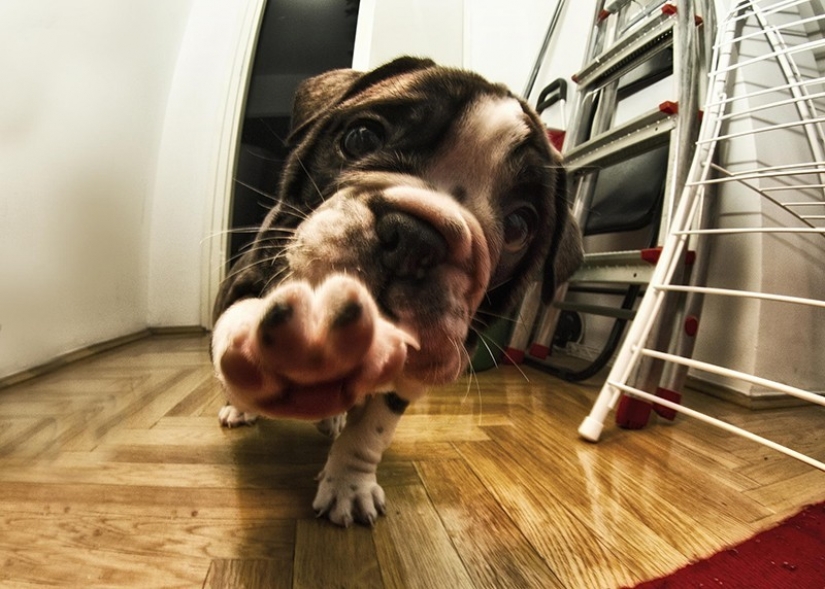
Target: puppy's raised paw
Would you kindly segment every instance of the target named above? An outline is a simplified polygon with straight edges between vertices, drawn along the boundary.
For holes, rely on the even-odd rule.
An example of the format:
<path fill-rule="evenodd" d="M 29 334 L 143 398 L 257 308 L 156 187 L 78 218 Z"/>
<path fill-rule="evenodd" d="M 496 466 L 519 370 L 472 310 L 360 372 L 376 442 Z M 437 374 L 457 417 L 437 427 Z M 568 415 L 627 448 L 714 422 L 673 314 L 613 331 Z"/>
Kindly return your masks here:
<path fill-rule="evenodd" d="M 319 476 L 319 487 L 313 504 L 313 508 L 318 517 L 327 517 L 332 523 L 344 527 L 348 527 L 354 522 L 372 526 L 380 515 L 384 515 L 386 511 L 386 503 L 384 491 L 378 483 L 374 473 L 360 473 L 354 472 L 332 473 L 325 469 Z"/>
<path fill-rule="evenodd" d="M 227 404 L 221 408 L 218 415 L 221 426 L 230 428 L 248 425 L 252 425 L 257 421 L 258 417 L 255 413 L 243 412 L 230 404 Z"/>
<path fill-rule="evenodd" d="M 299 280 L 278 286 L 264 298 L 242 299 L 229 308 L 217 321 L 213 333 L 213 360 L 218 378 L 223 382 L 229 401 L 268 417 L 286 417 L 306 419 L 321 419 L 345 412 L 373 392 L 390 390 L 406 364 L 408 347 L 418 348 L 417 338 L 383 317 L 367 288 L 354 278 L 344 275 L 333 275 L 316 287 Z"/>

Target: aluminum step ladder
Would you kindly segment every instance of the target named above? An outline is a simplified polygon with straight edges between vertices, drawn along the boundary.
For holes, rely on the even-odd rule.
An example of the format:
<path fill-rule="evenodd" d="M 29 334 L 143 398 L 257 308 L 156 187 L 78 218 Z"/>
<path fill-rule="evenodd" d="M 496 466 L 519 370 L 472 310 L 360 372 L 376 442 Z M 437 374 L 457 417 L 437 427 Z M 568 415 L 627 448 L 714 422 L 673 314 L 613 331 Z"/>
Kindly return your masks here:
<path fill-rule="evenodd" d="M 537 288 L 527 291 L 507 351 L 507 358 L 526 361 L 569 380 L 585 380 L 598 372 L 608 363 L 621 340 L 625 325 L 634 318 L 636 302 L 652 276 L 674 206 L 675 198 L 685 181 L 699 124 L 698 101 L 704 87 L 706 37 L 701 23 L 713 12 L 707 0 L 677 3 L 662 0 L 606 1 L 598 2 L 583 68 L 573 77 L 578 89 L 563 154 L 569 177 L 574 213 L 586 236 L 648 228 L 644 245 L 633 249 L 586 252 L 583 266 L 569 282 L 560 288 L 554 304 L 541 305 Z M 550 356 L 557 324 L 561 313 L 568 318 L 587 314 L 610 318 L 614 322 L 599 356 L 582 370 L 556 366 Z M 669 99 L 647 104 L 644 91 L 657 83 L 664 87 L 670 79 Z M 621 120 L 622 102 L 633 97 L 638 113 Z M 594 303 L 584 300 L 593 296 L 601 298 Z M 663 341 L 670 337 L 665 333 L 658 336 Z M 619 304 L 604 303 L 619 298 Z"/>

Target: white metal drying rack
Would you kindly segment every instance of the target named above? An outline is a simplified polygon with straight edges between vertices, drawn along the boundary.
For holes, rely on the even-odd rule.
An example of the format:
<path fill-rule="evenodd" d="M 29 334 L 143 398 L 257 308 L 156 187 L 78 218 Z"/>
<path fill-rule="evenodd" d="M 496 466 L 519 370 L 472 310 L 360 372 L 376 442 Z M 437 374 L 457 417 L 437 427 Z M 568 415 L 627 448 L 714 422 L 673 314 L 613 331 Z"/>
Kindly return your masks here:
<path fill-rule="evenodd" d="M 755 233 L 780 233 L 825 237 L 825 116 L 819 115 L 825 105 L 825 76 L 803 76 L 794 56 L 825 48 L 825 15 L 819 14 L 814 0 L 782 0 L 769 3 L 744 0 L 735 2 L 719 29 L 714 51 L 708 96 L 694 160 L 659 260 L 634 321 L 595 404 L 578 431 L 583 438 L 595 442 L 600 436 L 607 416 L 624 394 L 632 402 L 679 412 L 777 450 L 824 471 L 824 462 L 724 421 L 689 408 L 640 387 L 634 381 L 636 374 L 648 372 L 650 362 L 664 363 L 666 376 L 659 388 L 680 391 L 690 369 L 741 381 L 825 407 L 825 397 L 800 386 L 692 359 L 695 338 L 681 334 L 666 353 L 648 344 L 657 320 L 673 320 L 660 314 L 666 296 L 685 296 L 683 317 L 700 316 L 704 296 L 743 297 L 825 310 L 825 300 L 763 292 L 717 288 L 706 284 L 709 236 Z M 716 163 L 732 142 L 741 139 L 759 140 L 768 132 L 794 128 L 806 139 L 810 160 L 772 165 L 767 162 L 746 170 L 728 169 Z M 785 218 L 796 221 L 779 227 L 713 228 L 716 188 L 728 183 L 740 183 L 752 195 L 766 200 L 785 212 Z M 748 67 L 768 61 L 778 66 L 785 83 L 751 92 L 740 92 Z M 797 115 L 793 121 L 763 124 L 742 132 L 732 129 L 734 122 L 751 119 L 754 114 L 792 105 Z M 675 276 L 679 261 L 689 248 L 697 250 L 697 267 L 690 286 L 680 286 Z M 743 42 L 764 41 L 770 50 L 756 57 L 742 57 Z M 774 195 L 783 190 L 806 194 L 810 200 L 786 200 Z M 825 330 L 825 312 L 822 323 L 808 328 Z M 750 104 L 754 99 L 769 100 L 754 107 Z M 787 35 L 792 35 L 796 43 L 787 43 Z M 739 87 L 732 85 L 738 75 Z"/>

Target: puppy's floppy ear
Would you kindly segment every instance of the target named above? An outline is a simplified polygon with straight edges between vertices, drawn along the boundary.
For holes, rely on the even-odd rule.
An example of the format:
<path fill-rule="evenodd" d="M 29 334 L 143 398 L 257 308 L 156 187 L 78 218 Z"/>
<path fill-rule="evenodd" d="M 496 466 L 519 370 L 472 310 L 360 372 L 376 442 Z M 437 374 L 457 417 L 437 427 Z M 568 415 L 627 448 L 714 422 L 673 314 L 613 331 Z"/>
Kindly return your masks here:
<path fill-rule="evenodd" d="M 544 303 L 549 303 L 553 298 L 557 287 L 568 281 L 581 264 L 583 259 L 583 249 L 581 231 L 570 211 L 567 202 L 567 178 L 563 168 L 559 167 L 557 171 L 557 179 L 555 191 L 556 207 L 556 221 L 554 234 L 549 253 L 545 263 L 542 287 L 542 299 Z"/>
<path fill-rule="evenodd" d="M 406 56 L 400 57 L 369 72 L 362 75 L 358 81 L 352 85 L 342 97 L 344 99 L 351 97 L 365 90 L 371 86 L 382 81 L 399 75 L 430 68 L 436 65 L 434 61 L 427 59 Z"/>
<path fill-rule="evenodd" d="M 318 115 L 324 109 L 337 101 L 347 88 L 364 74 L 350 69 L 337 69 L 303 80 L 297 87 L 293 102 L 291 125 L 293 133 Z"/>
<path fill-rule="evenodd" d="M 297 87 L 293 103 L 291 127 L 291 139 L 301 134 L 305 127 L 331 106 L 359 93 L 379 82 L 394 76 L 436 66 L 432 60 L 409 57 L 400 57 L 367 73 L 346 69 L 332 70 L 302 81 Z"/>

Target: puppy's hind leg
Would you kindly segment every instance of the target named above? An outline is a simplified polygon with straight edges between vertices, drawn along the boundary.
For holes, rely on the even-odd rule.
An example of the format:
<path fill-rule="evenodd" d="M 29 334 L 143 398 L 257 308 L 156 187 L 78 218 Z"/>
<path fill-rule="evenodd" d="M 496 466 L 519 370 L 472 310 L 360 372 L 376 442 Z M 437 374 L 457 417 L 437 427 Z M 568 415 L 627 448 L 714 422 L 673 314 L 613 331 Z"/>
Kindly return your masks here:
<path fill-rule="evenodd" d="M 346 412 L 335 416 L 323 419 L 315 423 L 315 425 L 318 431 L 327 437 L 334 440 L 338 437 L 345 427 L 347 420 Z"/>
<path fill-rule="evenodd" d="M 221 426 L 230 428 L 248 425 L 252 425 L 257 421 L 258 417 L 256 414 L 248 412 L 241 411 L 232 405 L 228 403 L 221 408 L 218 415 Z"/>

